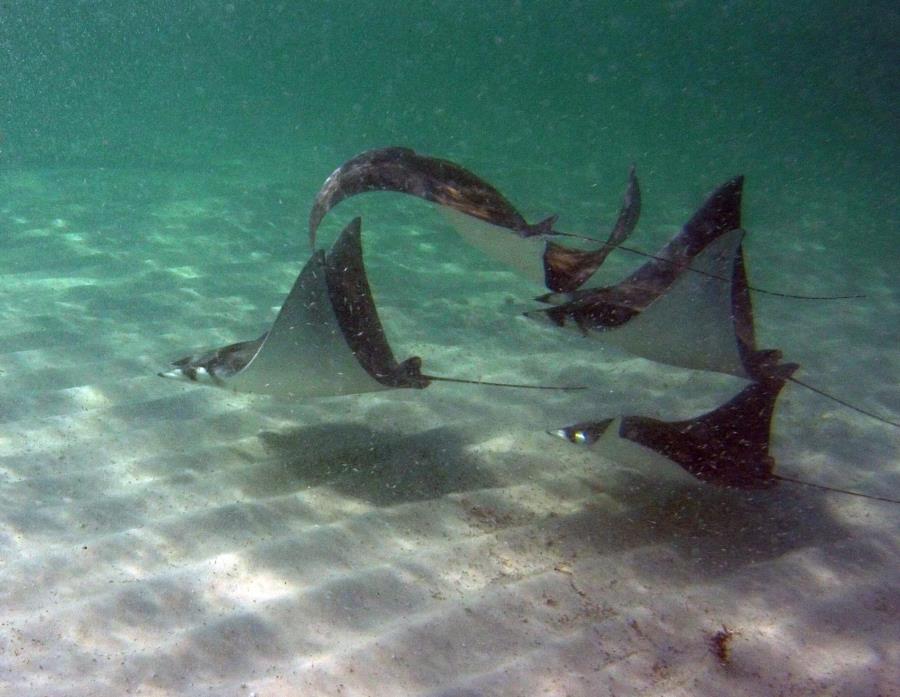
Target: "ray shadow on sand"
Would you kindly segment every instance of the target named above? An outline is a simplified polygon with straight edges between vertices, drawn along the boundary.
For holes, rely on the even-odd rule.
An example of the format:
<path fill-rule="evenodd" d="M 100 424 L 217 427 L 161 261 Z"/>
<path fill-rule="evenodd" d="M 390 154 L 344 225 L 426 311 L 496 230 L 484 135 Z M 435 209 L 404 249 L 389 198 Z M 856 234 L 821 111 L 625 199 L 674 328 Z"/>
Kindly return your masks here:
<path fill-rule="evenodd" d="M 497 480 L 474 459 L 465 453 L 466 442 L 450 429 L 437 428 L 410 435 L 375 431 L 366 426 L 354 424 L 330 424 L 297 428 L 282 432 L 264 431 L 258 435 L 272 458 L 264 464 L 265 470 L 247 478 L 244 492 L 255 497 L 287 493 L 293 490 L 325 485 L 346 496 L 362 499 L 376 506 L 387 506 L 439 498 L 451 493 L 493 487 Z"/>

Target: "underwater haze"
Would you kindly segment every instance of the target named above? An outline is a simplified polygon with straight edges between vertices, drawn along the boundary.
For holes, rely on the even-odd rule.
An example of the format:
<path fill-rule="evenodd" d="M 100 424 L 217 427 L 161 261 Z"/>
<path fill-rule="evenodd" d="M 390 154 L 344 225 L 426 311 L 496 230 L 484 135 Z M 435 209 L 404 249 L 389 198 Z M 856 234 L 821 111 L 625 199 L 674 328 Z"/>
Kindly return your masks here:
<path fill-rule="evenodd" d="M 431 204 L 387 192 L 352 198 L 327 215 L 318 236 L 325 247 L 354 215 L 362 215 L 365 260 L 378 309 L 397 357 L 421 356 L 428 373 L 488 381 L 588 387 L 582 391 L 533 391 L 458 384 L 309 400 L 254 396 L 162 379 L 157 374 L 188 352 L 258 337 L 269 326 L 310 252 L 307 224 L 316 191 L 340 164 L 364 150 L 398 145 L 459 163 L 495 185 L 532 223 L 557 213 L 559 229 L 604 238 L 616 219 L 630 164 L 640 177 L 644 208 L 629 245 L 651 253 L 673 236 L 716 185 L 743 173 L 744 256 L 752 285 L 788 294 L 865 296 L 828 302 L 754 294 L 757 342 L 800 364 L 798 378 L 894 423 L 900 410 L 900 244 L 897 233 L 900 168 L 900 9 L 893 2 L 385 2 L 0 0 L 0 695 L 447 696 L 808 695 L 871 697 L 900 693 L 900 511 L 896 505 L 782 482 L 761 491 L 679 481 L 547 434 L 571 423 L 625 414 L 684 420 L 719 406 L 746 384 L 737 378 L 663 365 L 521 316 L 545 290 L 467 245 Z M 771 450 L 779 474 L 894 500 L 900 491 L 900 440 L 897 429 L 789 382 L 774 411 Z M 646 260 L 615 249 L 599 274 L 610 284 Z"/>

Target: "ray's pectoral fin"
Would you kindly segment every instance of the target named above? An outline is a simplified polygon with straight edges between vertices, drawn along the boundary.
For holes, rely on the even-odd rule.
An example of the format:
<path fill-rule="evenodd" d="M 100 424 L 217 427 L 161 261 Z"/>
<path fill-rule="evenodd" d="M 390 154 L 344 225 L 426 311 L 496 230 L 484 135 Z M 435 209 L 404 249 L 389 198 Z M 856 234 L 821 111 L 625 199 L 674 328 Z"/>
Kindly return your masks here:
<path fill-rule="evenodd" d="M 663 363 L 689 368 L 715 371 L 749 378 L 745 360 L 755 350 L 752 346 L 752 315 L 740 315 L 742 328 L 747 341 L 743 343 L 737 338 L 732 288 L 720 279 L 731 277 L 735 262 L 739 257 L 744 231 L 737 229 L 723 235 L 707 245 L 692 261 L 693 273 L 681 273 L 668 289 L 631 319 L 620 326 L 603 331 L 597 337 L 637 355 Z"/>
<path fill-rule="evenodd" d="M 735 397 L 716 409 L 692 419 L 670 422 L 635 415 L 566 427 L 552 433 L 575 443 L 591 446 L 635 444 L 677 464 L 696 479 L 714 484 L 743 488 L 760 488 L 771 486 L 778 478 L 774 473 L 775 462 L 769 452 L 771 419 L 777 398 L 784 384 L 797 368 L 797 364 L 781 364 L 762 380 L 750 384 Z"/>
<path fill-rule="evenodd" d="M 387 147 L 364 152 L 345 162 L 326 179 L 316 196 L 309 218 L 310 243 L 314 246 L 318 227 L 327 213 L 345 199 L 364 193 L 376 191 L 390 191 L 417 197 L 513 232 L 522 237 L 552 233 L 553 217 L 533 225 L 528 223 L 504 196 L 488 182 L 453 162 L 419 154 L 406 147 Z"/>
<path fill-rule="evenodd" d="M 388 342 L 376 309 L 363 262 L 361 240 L 361 220 L 357 216 L 345 229 L 326 258 L 324 268 L 330 301 L 344 339 L 357 360 L 372 378 L 385 387 L 391 388 L 423 388 L 428 386 L 430 380 L 421 373 L 422 360 L 415 356 L 398 363 Z"/>
<path fill-rule="evenodd" d="M 315 246 L 318 229 L 327 213 L 348 198 L 365 193 L 384 191 L 406 194 L 436 204 L 464 240 L 487 255 L 538 283 L 544 283 L 544 273 L 541 263 L 544 237 L 556 234 L 553 229 L 557 216 L 551 216 L 532 224 L 490 183 L 454 162 L 421 154 L 405 147 L 388 147 L 363 152 L 342 164 L 325 181 L 316 196 L 309 218 L 310 243 Z"/>
<path fill-rule="evenodd" d="M 607 240 L 600 248 L 593 250 L 574 249 L 551 241 L 547 242 L 543 257 L 545 286 L 550 290 L 557 293 L 569 293 L 581 287 L 600 267 L 614 249 L 625 242 L 636 226 L 640 215 L 641 205 L 641 192 L 634 165 L 630 168 L 627 188 L 617 220 Z"/>
<path fill-rule="evenodd" d="M 327 255 L 322 251 L 315 252 L 298 277 L 270 330 L 257 340 L 233 344 L 210 352 L 176 361 L 172 370 L 160 375 L 214 384 L 234 391 L 295 397 L 321 397 L 363 393 L 399 387 L 421 388 L 427 386 L 428 380 L 420 371 L 421 361 L 416 356 L 397 364 L 384 334 L 365 274 L 360 238 L 361 226 L 358 217 L 348 225 Z"/>

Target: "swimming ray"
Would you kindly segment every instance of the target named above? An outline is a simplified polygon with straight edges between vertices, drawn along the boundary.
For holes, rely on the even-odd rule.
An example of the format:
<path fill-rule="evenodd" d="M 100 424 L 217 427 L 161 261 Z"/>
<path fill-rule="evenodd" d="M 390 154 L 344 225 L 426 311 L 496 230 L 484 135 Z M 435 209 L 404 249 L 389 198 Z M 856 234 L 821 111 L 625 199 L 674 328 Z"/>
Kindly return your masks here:
<path fill-rule="evenodd" d="M 616 439 L 623 439 L 647 448 L 680 466 L 696 479 L 716 484 L 746 488 L 759 488 L 773 485 L 774 460 L 769 453 L 770 426 L 776 400 L 788 377 L 799 367 L 795 364 L 782 364 L 763 379 L 747 386 L 735 397 L 716 409 L 694 418 L 681 421 L 669 422 L 643 416 L 627 416 L 595 422 L 575 424 L 552 433 L 572 442 L 589 446 Z"/>
<path fill-rule="evenodd" d="M 433 381 L 452 382 L 509 388 L 573 390 L 582 388 L 494 382 L 425 374 L 421 372 L 422 361 L 416 355 L 398 363 L 385 335 L 369 285 L 362 255 L 360 218 L 355 218 L 346 227 L 328 253 L 318 250 L 303 268 L 270 329 L 256 340 L 241 342 L 175 361 L 172 369 L 160 376 L 214 385 L 238 392 L 308 398 L 358 394 L 396 388 L 425 388 Z"/>
<path fill-rule="evenodd" d="M 774 473 L 776 462 L 770 452 L 771 424 L 776 403 L 783 386 L 800 366 L 792 363 L 784 363 L 774 367 L 756 382 L 752 382 L 733 398 L 718 408 L 691 419 L 670 422 L 644 416 L 632 415 L 577 424 L 549 432 L 568 441 L 604 452 L 610 458 L 627 465 L 633 465 L 654 478 L 662 476 L 684 478 L 685 473 L 694 479 L 717 485 L 746 489 L 769 488 L 780 480 L 829 491 L 892 503 L 900 503 L 895 499 L 827 486 Z"/>
<path fill-rule="evenodd" d="M 389 191 L 415 196 L 463 215 L 463 221 L 455 220 L 457 229 L 464 238 L 489 256 L 526 273 L 532 279 L 538 271 L 549 290 L 567 292 L 578 287 L 597 270 L 611 251 L 633 231 L 640 214 L 640 190 L 633 166 L 630 171 L 628 186 L 620 213 L 607 243 L 594 250 L 572 249 L 556 243 L 550 244 L 548 238 L 555 236 L 576 237 L 553 229 L 556 215 L 531 225 L 495 187 L 452 161 L 420 155 L 408 148 L 389 147 L 365 152 L 347 161 L 328 177 L 317 194 L 309 218 L 310 244 L 315 247 L 317 229 L 327 212 L 349 197 L 366 192 Z M 530 238 L 548 242 L 543 250 L 536 250 L 533 244 L 522 243 Z"/>
<path fill-rule="evenodd" d="M 255 341 L 242 342 L 196 356 L 190 356 L 174 362 L 173 369 L 160 375 L 207 383 L 241 392 L 298 397 L 318 397 L 365 393 L 392 388 L 425 388 L 430 380 L 421 374 L 421 360 L 414 356 L 398 364 L 387 341 L 377 313 L 362 263 L 360 236 L 360 218 L 355 218 L 345 229 L 328 254 L 317 250 L 303 268 L 269 331 Z"/>

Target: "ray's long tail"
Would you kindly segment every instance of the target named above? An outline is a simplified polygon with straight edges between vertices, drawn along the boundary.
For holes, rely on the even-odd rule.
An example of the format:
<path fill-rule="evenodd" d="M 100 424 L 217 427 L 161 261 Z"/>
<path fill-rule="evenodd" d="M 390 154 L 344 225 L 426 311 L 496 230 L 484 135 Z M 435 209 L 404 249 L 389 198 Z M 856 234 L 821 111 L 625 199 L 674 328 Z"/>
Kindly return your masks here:
<path fill-rule="evenodd" d="M 900 428 L 900 422 L 895 421 L 859 407 L 838 397 L 794 377 L 788 377 L 788 380 L 809 390 L 819 395 L 835 402 L 845 407 L 883 423 L 895 427 Z"/>

